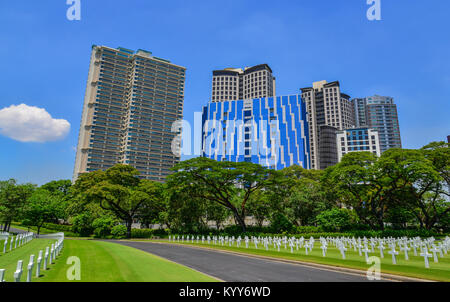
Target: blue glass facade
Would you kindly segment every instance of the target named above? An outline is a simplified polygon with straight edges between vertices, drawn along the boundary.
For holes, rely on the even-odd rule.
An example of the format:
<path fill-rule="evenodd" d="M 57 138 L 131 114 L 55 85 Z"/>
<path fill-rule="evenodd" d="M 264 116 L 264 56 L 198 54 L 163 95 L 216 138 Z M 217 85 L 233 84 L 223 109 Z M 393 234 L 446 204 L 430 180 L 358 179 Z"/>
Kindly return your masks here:
<path fill-rule="evenodd" d="M 307 169 L 310 167 L 309 132 L 305 104 L 300 95 L 292 95 L 257 99 L 217 102 L 211 102 L 203 108 L 202 151 L 203 156 L 220 161 L 242 162 L 246 161 L 260 164 L 273 169 L 281 169 L 294 165 L 299 165 Z"/>

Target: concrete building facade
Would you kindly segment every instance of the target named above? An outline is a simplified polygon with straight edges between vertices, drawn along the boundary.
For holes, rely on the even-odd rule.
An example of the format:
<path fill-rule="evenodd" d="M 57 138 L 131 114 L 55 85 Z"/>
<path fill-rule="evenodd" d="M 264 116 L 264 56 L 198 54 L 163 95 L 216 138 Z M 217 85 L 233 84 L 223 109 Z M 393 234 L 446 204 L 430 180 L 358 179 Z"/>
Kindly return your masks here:
<path fill-rule="evenodd" d="M 164 181 L 165 177 L 170 174 L 170 168 L 180 161 L 178 150 L 180 145 L 171 146 L 175 138 L 180 134 L 181 130 L 172 128 L 174 122 L 181 119 L 183 115 L 184 89 L 186 68 L 173 64 L 166 60 L 153 56 L 151 52 L 143 50 L 133 51 L 122 47 L 116 48 L 93 45 L 79 136 L 73 178 L 74 182 L 80 174 L 98 170 L 105 170 L 118 163 L 128 164 L 133 166 L 141 173 L 140 177 L 157 181 Z"/>
<path fill-rule="evenodd" d="M 311 169 L 320 169 L 332 165 L 331 159 L 337 157 L 333 156 L 327 156 L 326 163 L 320 164 L 320 126 L 331 126 L 338 130 L 342 130 L 354 127 L 355 123 L 354 118 L 354 111 L 348 95 L 340 91 L 340 83 L 337 81 L 328 83 L 327 81 L 314 82 L 312 87 L 301 88 L 302 97 L 305 101 L 308 114 L 311 161 Z"/>
<path fill-rule="evenodd" d="M 272 69 L 266 63 L 251 67 L 246 67 L 244 70 L 240 68 L 227 68 L 223 70 L 213 70 L 211 102 L 217 102 L 235 100 L 251 99 L 275 96 L 275 78 L 272 73 Z"/>
<path fill-rule="evenodd" d="M 337 132 L 337 143 L 338 161 L 340 162 L 343 156 L 351 152 L 371 152 L 377 156 L 381 155 L 379 135 L 378 136 L 378 131 L 368 128 L 354 128 Z"/>

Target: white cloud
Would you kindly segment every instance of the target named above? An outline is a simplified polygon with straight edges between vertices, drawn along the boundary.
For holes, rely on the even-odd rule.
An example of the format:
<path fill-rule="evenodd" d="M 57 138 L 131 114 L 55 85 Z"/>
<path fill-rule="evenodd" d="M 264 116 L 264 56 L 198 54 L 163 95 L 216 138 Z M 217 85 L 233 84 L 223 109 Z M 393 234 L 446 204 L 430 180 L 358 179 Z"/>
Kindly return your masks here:
<path fill-rule="evenodd" d="M 70 124 L 67 120 L 61 119 L 54 119 L 45 109 L 23 104 L 19 105 L 13 105 L 0 110 L 0 134 L 21 142 L 40 142 L 55 141 L 64 138 L 68 133 L 70 129 Z"/>

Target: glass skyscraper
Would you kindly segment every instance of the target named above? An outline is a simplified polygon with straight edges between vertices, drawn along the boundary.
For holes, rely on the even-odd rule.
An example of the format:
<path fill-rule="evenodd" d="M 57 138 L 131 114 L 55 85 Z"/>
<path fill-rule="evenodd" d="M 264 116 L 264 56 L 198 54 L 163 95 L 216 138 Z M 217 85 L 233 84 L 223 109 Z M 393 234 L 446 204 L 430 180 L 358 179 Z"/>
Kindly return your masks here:
<path fill-rule="evenodd" d="M 172 143 L 181 130 L 172 132 L 172 126 L 175 121 L 182 119 L 184 95 L 185 74 L 186 68 L 173 64 L 166 60 L 153 56 L 151 52 L 143 50 L 133 51 L 122 47 L 116 48 L 93 45 L 90 65 L 81 123 L 73 178 L 74 182 L 80 174 L 92 171 L 107 169 L 118 163 L 133 165 L 142 175 L 139 177 L 159 181 L 164 181 L 165 177 L 170 174 L 170 170 L 180 159 L 179 153 L 173 151 L 178 151 L 176 143 L 172 149 Z"/>
<path fill-rule="evenodd" d="M 204 107 L 203 112 L 202 152 L 203 156 L 219 161 L 246 162 L 257 163 L 272 169 L 281 169 L 294 165 L 299 165 L 306 169 L 310 169 L 309 132 L 305 103 L 299 94 L 290 96 L 283 96 L 231 101 L 210 102 Z"/>
<path fill-rule="evenodd" d="M 378 131 L 380 142 L 380 147 L 381 153 L 391 148 L 402 148 L 397 108 L 392 97 L 388 97 L 376 95 L 375 96 L 352 100 L 355 112 L 356 127 L 366 127 L 366 126 Z"/>

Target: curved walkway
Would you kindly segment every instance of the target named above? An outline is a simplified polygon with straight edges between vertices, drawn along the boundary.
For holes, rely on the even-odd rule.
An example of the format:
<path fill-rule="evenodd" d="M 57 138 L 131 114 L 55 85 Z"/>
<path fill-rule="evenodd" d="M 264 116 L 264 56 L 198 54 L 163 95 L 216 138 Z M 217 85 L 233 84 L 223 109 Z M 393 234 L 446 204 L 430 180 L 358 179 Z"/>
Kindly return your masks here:
<path fill-rule="evenodd" d="M 136 248 L 181 264 L 228 282 L 370 282 L 365 276 L 294 264 L 256 258 L 197 248 L 172 244 L 166 244 L 146 242 L 120 241 L 112 241 L 116 243 Z"/>

